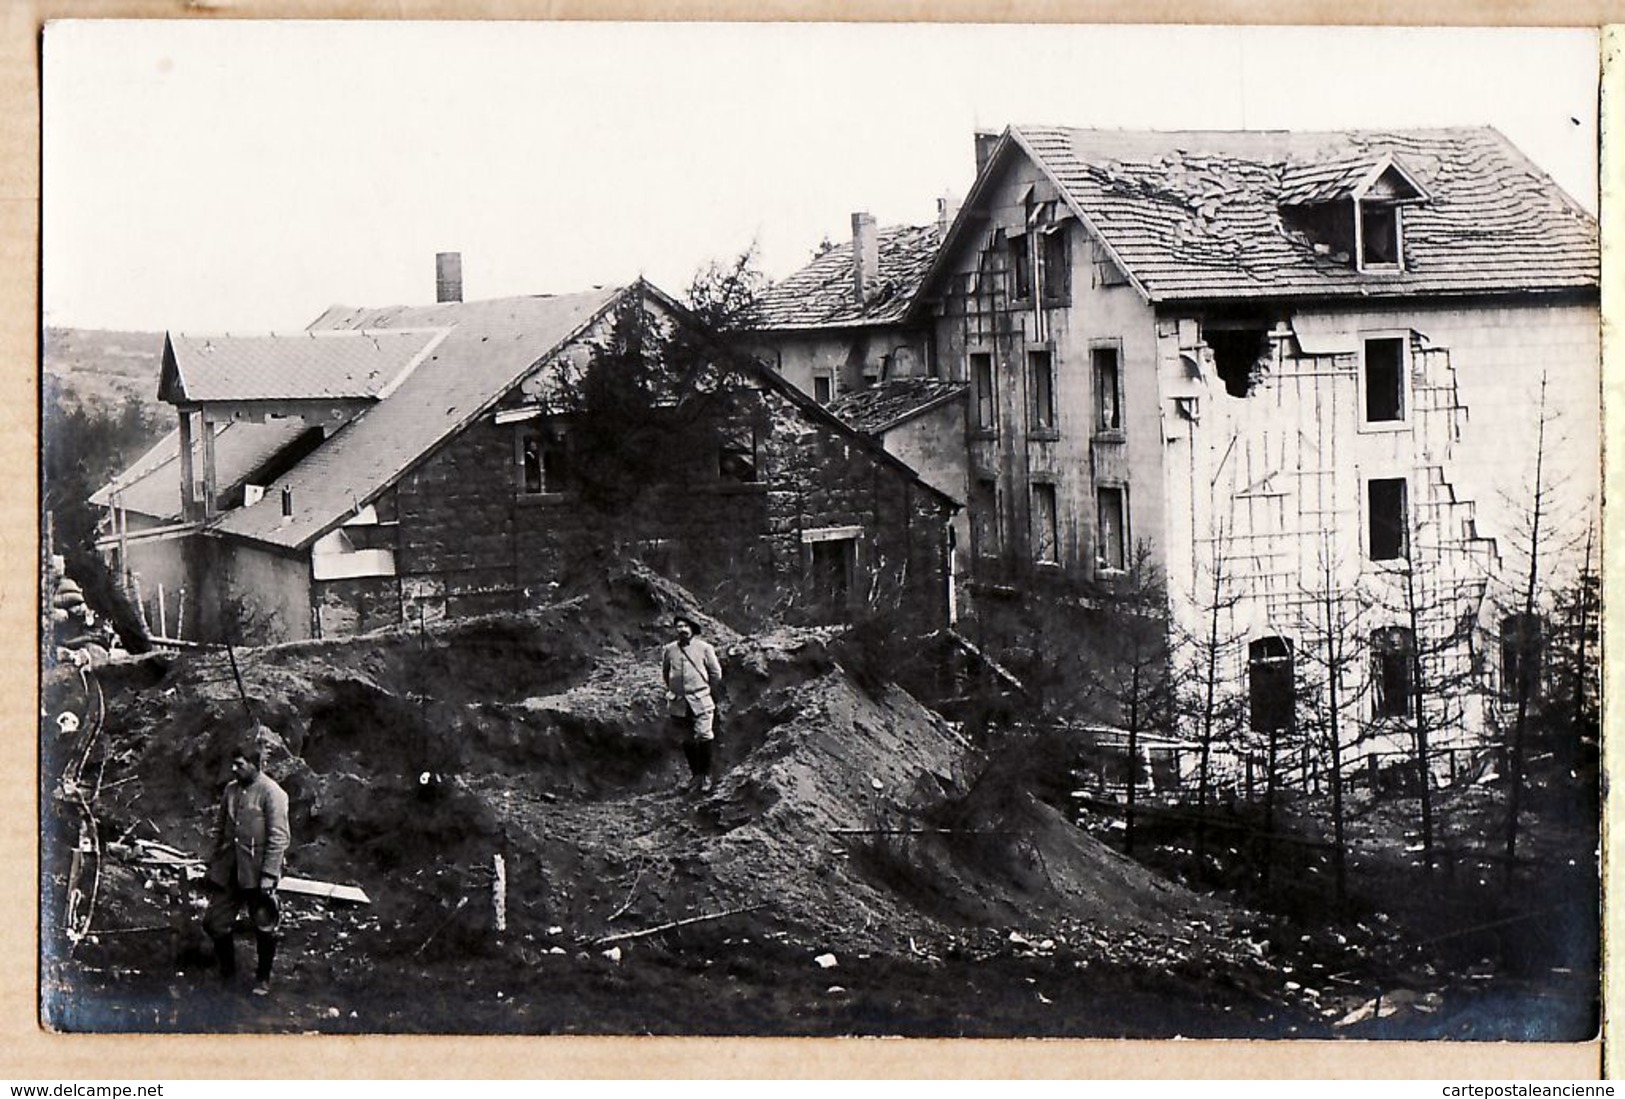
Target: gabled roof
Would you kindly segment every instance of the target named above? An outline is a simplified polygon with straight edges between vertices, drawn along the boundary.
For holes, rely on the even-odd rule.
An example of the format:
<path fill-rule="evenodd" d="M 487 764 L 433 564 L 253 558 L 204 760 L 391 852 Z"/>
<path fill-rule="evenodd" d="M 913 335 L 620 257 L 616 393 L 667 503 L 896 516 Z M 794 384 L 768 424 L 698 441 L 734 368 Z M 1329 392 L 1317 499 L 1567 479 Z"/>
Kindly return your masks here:
<path fill-rule="evenodd" d="M 179 470 L 179 430 L 171 431 L 111 482 L 90 497 L 91 505 L 105 508 L 115 503 L 131 512 L 168 522 L 182 519 L 181 494 L 182 481 Z M 223 492 L 238 485 L 311 427 L 301 419 L 270 419 L 263 423 L 248 421 L 217 424 L 215 439 L 217 489 Z M 201 467 L 194 473 L 201 478 Z"/>
<path fill-rule="evenodd" d="M 1400 181 L 1399 200 L 1409 202 L 1424 201 L 1427 193 L 1391 154 L 1385 154 L 1374 161 L 1368 154 L 1340 161 L 1289 164 L 1283 169 L 1278 203 L 1282 205 L 1310 205 L 1364 197 L 1380 179 L 1390 175 Z"/>
<path fill-rule="evenodd" d="M 1488 294 L 1595 289 L 1599 279 L 1598 223 L 1493 128 L 1334 132 L 1240 131 L 1185 132 L 1115 131 L 1021 125 L 1005 131 L 973 188 L 928 278 L 933 282 L 977 217 L 979 202 L 1012 156 L 1026 155 L 1044 171 L 1069 207 L 1149 302 Z M 1282 207 L 1359 187 L 1386 158 L 1426 197 L 1403 212 L 1404 270 L 1379 274 L 1359 271 L 1283 220 Z"/>
<path fill-rule="evenodd" d="M 290 549 L 306 548 L 369 503 L 420 460 L 486 412 L 535 367 L 566 347 L 629 294 L 641 294 L 697 327 L 692 314 L 652 285 L 641 281 L 628 288 L 613 288 L 572 295 L 373 309 L 331 308 L 310 326 L 317 331 L 446 329 L 443 339 L 393 391 L 364 410 L 269 487 L 262 501 L 224 513 L 211 526 L 218 532 Z M 916 471 L 836 418 L 768 368 L 749 361 L 744 366 L 764 384 L 919 482 Z M 283 518 L 282 489 L 290 490 L 294 515 Z M 951 497 L 937 491 L 948 508 L 958 507 Z"/>
<path fill-rule="evenodd" d="M 879 435 L 962 396 L 968 391 L 965 383 L 929 377 L 889 379 L 843 395 L 827 406 L 829 412 L 865 434 Z"/>
<path fill-rule="evenodd" d="M 747 325 L 750 329 L 808 329 L 878 325 L 898 322 L 903 317 L 919 288 L 941 241 L 937 225 L 895 226 L 878 229 L 878 269 L 873 287 L 861 308 L 855 303 L 852 242 L 848 240 L 815 258 L 812 262 L 768 288 L 760 297 Z"/>
<path fill-rule="evenodd" d="M 366 409 L 266 490 L 263 501 L 224 513 L 213 527 L 221 532 L 292 549 L 306 547 L 386 489 L 416 461 L 478 417 L 529 371 L 607 310 L 625 290 L 612 288 L 571 295 L 509 298 L 490 301 L 376 309 L 331 308 L 311 325 L 311 330 L 385 332 L 392 330 L 449 329 L 440 344 L 385 399 Z M 281 490 L 290 489 L 294 515 L 285 522 L 281 510 Z"/>
<path fill-rule="evenodd" d="M 167 335 L 163 356 L 163 368 L 159 398 L 176 404 L 268 400 L 374 399 L 401 375 L 414 366 L 438 333 L 382 331 L 244 337 Z"/>

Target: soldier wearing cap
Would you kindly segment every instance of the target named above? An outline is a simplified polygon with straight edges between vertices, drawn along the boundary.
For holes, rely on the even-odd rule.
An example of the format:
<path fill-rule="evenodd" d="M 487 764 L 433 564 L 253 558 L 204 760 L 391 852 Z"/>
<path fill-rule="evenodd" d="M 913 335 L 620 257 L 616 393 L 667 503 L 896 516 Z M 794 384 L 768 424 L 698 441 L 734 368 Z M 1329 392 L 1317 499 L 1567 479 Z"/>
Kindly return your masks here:
<path fill-rule="evenodd" d="M 683 751 L 691 772 L 686 788 L 691 792 L 708 793 L 712 786 L 711 770 L 714 741 L 716 698 L 721 692 L 721 668 L 715 649 L 699 636 L 699 624 L 689 617 L 678 614 L 672 623 L 677 638 L 665 646 L 662 656 L 662 676 L 666 690 L 669 721 L 683 733 Z"/>
<path fill-rule="evenodd" d="M 233 930 L 240 909 L 247 908 L 258 948 L 254 995 L 268 995 L 280 915 L 276 894 L 290 840 L 287 794 L 263 770 L 263 749 L 257 737 L 234 752 L 231 759 L 232 780 L 224 791 L 218 817 L 215 845 L 204 881 L 211 893 L 202 923 L 212 940 L 222 977 L 228 981 L 235 976 L 236 964 Z"/>

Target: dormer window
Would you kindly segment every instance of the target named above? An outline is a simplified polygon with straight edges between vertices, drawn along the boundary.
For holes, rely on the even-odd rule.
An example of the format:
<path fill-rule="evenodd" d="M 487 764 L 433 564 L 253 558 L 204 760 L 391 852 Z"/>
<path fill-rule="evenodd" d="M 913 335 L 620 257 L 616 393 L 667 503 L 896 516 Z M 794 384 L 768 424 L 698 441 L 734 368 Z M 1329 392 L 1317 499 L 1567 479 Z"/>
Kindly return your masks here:
<path fill-rule="evenodd" d="M 1294 165 L 1284 173 L 1280 201 L 1284 222 L 1311 239 L 1316 252 L 1363 272 L 1386 273 L 1404 270 L 1403 207 L 1425 202 L 1429 197 L 1414 177 L 1389 154 L 1374 160 L 1363 158 L 1331 163 L 1318 162 Z"/>
<path fill-rule="evenodd" d="M 1400 267 L 1402 252 L 1400 242 L 1400 207 L 1393 205 L 1370 202 L 1358 202 L 1360 230 L 1359 239 L 1361 269 Z"/>

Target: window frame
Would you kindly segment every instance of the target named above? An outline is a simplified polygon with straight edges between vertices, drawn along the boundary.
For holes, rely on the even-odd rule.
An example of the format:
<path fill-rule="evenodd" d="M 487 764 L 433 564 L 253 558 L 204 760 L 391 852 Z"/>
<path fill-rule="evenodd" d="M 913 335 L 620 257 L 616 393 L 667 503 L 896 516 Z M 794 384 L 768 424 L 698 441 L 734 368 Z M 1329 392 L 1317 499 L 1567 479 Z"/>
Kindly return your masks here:
<path fill-rule="evenodd" d="M 1011 305 L 1026 305 L 1032 302 L 1034 290 L 1034 265 L 1030 231 L 1024 230 L 1007 233 L 1005 238 L 1009 267 L 1008 300 Z"/>
<path fill-rule="evenodd" d="M 1059 513 L 1060 502 L 1058 486 L 1053 480 L 1034 480 L 1029 483 L 1029 498 L 1032 559 L 1036 565 L 1061 566 L 1060 518 Z M 1042 513 L 1038 500 L 1046 496 L 1048 501 L 1047 515 Z M 1041 555 L 1047 532 L 1050 555 L 1046 557 Z"/>
<path fill-rule="evenodd" d="M 1532 669 L 1527 700 L 1534 701 L 1541 697 L 1545 664 L 1546 626 L 1544 619 L 1538 612 L 1527 614 L 1521 611 L 1503 615 L 1499 621 L 1500 633 L 1499 637 L 1501 653 L 1499 698 L 1503 703 L 1512 704 L 1518 702 L 1517 678 L 1521 673 L 1524 656 L 1532 657 Z M 1533 622 L 1533 647 L 1524 649 L 1508 642 L 1518 624 Z"/>
<path fill-rule="evenodd" d="M 1354 205 L 1356 267 L 1360 272 L 1385 273 L 1400 272 L 1404 270 L 1403 204 L 1392 201 L 1356 199 Z M 1394 260 L 1369 260 L 1368 256 L 1366 215 L 1368 211 L 1385 211 L 1392 216 L 1392 240 Z"/>
<path fill-rule="evenodd" d="M 1003 527 L 998 479 L 993 476 L 973 475 L 970 496 L 971 518 L 970 527 L 972 556 L 976 559 L 997 560 L 1003 558 L 1005 541 Z M 979 497 L 986 500 L 985 513 L 987 517 L 985 524 L 977 521 L 977 501 Z M 991 547 L 984 536 L 984 531 L 991 536 Z"/>
<path fill-rule="evenodd" d="M 1412 548 L 1409 543 L 1410 527 L 1409 477 L 1368 477 L 1365 481 L 1366 488 L 1365 497 L 1366 521 L 1364 525 L 1366 560 L 1383 565 L 1401 561 L 1409 564 Z M 1379 484 L 1399 484 L 1399 511 L 1397 527 L 1397 553 L 1392 556 L 1377 557 L 1377 516 L 1375 488 Z"/>
<path fill-rule="evenodd" d="M 1097 576 L 1121 575 L 1127 572 L 1130 563 L 1131 529 L 1129 490 L 1127 483 L 1110 481 L 1095 483 L 1095 571 Z M 1104 511 L 1102 504 L 1106 493 L 1115 494 L 1118 508 L 1119 529 L 1116 543 L 1118 562 L 1114 565 L 1107 555 L 1106 525 L 1103 521 Z"/>
<path fill-rule="evenodd" d="M 812 379 L 813 386 L 812 395 L 816 403 L 824 407 L 832 403 L 835 397 L 835 378 L 833 372 L 827 371 L 818 371 L 813 374 Z M 821 398 L 818 392 L 821 383 L 827 392 Z"/>
<path fill-rule="evenodd" d="M 1071 305 L 1071 258 L 1070 235 L 1067 221 L 1058 221 L 1040 229 L 1037 270 L 1035 278 L 1038 284 L 1038 297 L 1045 307 L 1065 307 Z"/>
<path fill-rule="evenodd" d="M 973 421 L 971 425 L 971 435 L 980 437 L 995 438 L 999 435 L 999 391 L 997 365 L 994 353 L 984 350 L 972 350 L 967 352 L 967 372 L 970 376 Z M 987 393 L 984 398 L 978 366 L 986 363 Z"/>
<path fill-rule="evenodd" d="M 1057 392 L 1058 374 L 1054 344 L 1047 342 L 1039 346 L 1028 347 L 1024 352 L 1028 383 L 1027 424 L 1029 435 L 1042 438 L 1059 438 L 1058 416 L 1060 404 Z M 1040 393 L 1038 362 L 1045 363 L 1046 393 Z M 1048 401 L 1041 401 L 1041 396 L 1046 396 Z"/>
<path fill-rule="evenodd" d="M 1264 635 L 1248 641 L 1247 668 L 1248 721 L 1250 729 L 1255 732 L 1290 730 L 1296 723 L 1296 649 L 1293 639 L 1284 635 Z M 1287 693 L 1285 724 L 1273 725 L 1260 724 L 1260 689 L 1265 686 L 1263 669 L 1275 669 L 1276 676 L 1284 665 Z M 1273 641 L 1284 643 L 1285 653 L 1266 653 L 1260 648 Z"/>
<path fill-rule="evenodd" d="M 1409 626 L 1395 624 L 1374 628 L 1367 639 L 1371 652 L 1370 671 L 1373 720 L 1401 720 L 1414 716 L 1415 694 L 1414 666 L 1416 640 Z M 1397 706 L 1388 686 L 1397 680 L 1402 681 L 1404 690 L 1398 694 L 1402 704 Z M 1391 674 L 1389 661 L 1398 661 L 1396 674 Z"/>
<path fill-rule="evenodd" d="M 1098 439 L 1121 440 L 1125 437 L 1123 396 L 1124 380 L 1122 344 L 1120 340 L 1097 340 L 1090 343 L 1089 347 L 1093 434 Z M 1112 391 L 1115 399 L 1115 426 L 1108 426 L 1104 423 L 1102 398 L 1103 394 L 1099 383 L 1102 375 L 1100 358 L 1104 354 L 1111 354 Z"/>
<path fill-rule="evenodd" d="M 839 617 L 844 618 L 850 615 L 859 586 L 859 547 L 861 532 L 844 530 L 830 532 L 830 536 L 802 537 L 806 555 L 806 591 L 813 608 L 834 612 Z M 833 549 L 840 554 L 841 592 L 827 591 L 819 584 L 824 574 L 820 570 L 821 558 Z"/>
<path fill-rule="evenodd" d="M 550 422 L 539 417 L 516 421 L 514 440 L 515 492 L 523 499 L 532 499 L 564 496 L 572 490 L 570 472 L 570 441 L 568 425 Z M 536 455 L 538 488 L 530 489 L 527 468 L 526 439 L 535 437 L 540 442 Z M 559 472 L 563 484 L 555 486 L 549 484 L 547 456 L 550 450 L 562 457 L 563 467 Z"/>
<path fill-rule="evenodd" d="M 756 423 L 730 423 L 724 422 L 717 427 L 717 455 L 716 472 L 719 481 L 730 484 L 752 485 L 762 483 L 761 468 L 761 434 Z M 748 477 L 735 475 L 727 470 L 729 455 L 743 453 L 746 448 L 739 444 L 749 433 Z"/>
<path fill-rule="evenodd" d="M 1369 330 L 1360 334 L 1357 393 L 1360 432 L 1384 432 L 1409 430 L 1412 422 L 1413 394 L 1411 381 L 1412 361 L 1410 342 L 1411 330 L 1407 329 Z M 1400 414 L 1396 419 L 1372 420 L 1369 415 L 1371 394 L 1370 361 L 1371 344 L 1390 341 L 1398 342 L 1399 348 L 1397 391 Z"/>

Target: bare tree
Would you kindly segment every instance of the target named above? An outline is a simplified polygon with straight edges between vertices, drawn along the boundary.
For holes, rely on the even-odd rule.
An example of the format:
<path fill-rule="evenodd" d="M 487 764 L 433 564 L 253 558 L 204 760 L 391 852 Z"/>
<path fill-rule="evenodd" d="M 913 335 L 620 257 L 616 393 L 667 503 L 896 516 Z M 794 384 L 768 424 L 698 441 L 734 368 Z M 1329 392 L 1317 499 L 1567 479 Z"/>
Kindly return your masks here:
<path fill-rule="evenodd" d="M 1212 758 L 1215 745 L 1239 727 L 1239 701 L 1232 691 L 1224 689 L 1220 658 L 1239 641 L 1229 626 L 1231 614 L 1240 601 L 1240 594 L 1233 589 L 1229 572 L 1229 541 L 1226 529 L 1221 522 L 1212 541 L 1212 555 L 1198 606 L 1202 624 L 1199 632 L 1181 638 L 1182 667 L 1178 678 L 1184 716 L 1199 731 L 1197 849 L 1198 862 L 1206 863 L 1207 819 L 1212 792 Z"/>
<path fill-rule="evenodd" d="M 1457 575 L 1447 559 L 1457 550 L 1438 539 L 1430 543 L 1421 540 L 1414 507 L 1407 507 L 1400 519 L 1402 537 L 1400 557 L 1384 562 L 1376 575 L 1388 583 L 1374 601 L 1401 623 L 1373 634 L 1371 646 L 1372 721 L 1392 719 L 1406 728 L 1410 736 L 1410 781 L 1419 799 L 1421 852 L 1426 870 L 1436 867 L 1439 830 L 1434 801 L 1434 731 L 1463 720 L 1466 699 L 1480 691 L 1481 656 L 1473 643 L 1485 591 L 1482 576 Z"/>
<path fill-rule="evenodd" d="M 1104 601 L 1110 609 L 1112 646 L 1097 653 L 1087 669 L 1099 695 L 1108 702 L 1113 718 L 1126 731 L 1128 764 L 1124 842 L 1127 853 L 1134 851 L 1141 737 L 1146 732 L 1172 728 L 1176 693 L 1168 636 L 1168 591 L 1148 545 L 1142 542 L 1136 546 L 1130 569 Z"/>
<path fill-rule="evenodd" d="M 1543 372 L 1540 383 L 1532 473 L 1521 499 L 1517 535 L 1524 558 L 1519 586 L 1508 603 L 1499 628 L 1503 659 L 1502 695 L 1515 706 L 1507 753 L 1508 785 L 1505 831 L 1505 886 L 1512 887 L 1527 766 L 1530 727 L 1539 697 L 1547 639 L 1544 590 L 1551 569 L 1574 545 L 1564 545 L 1563 528 L 1570 525 L 1549 470 L 1556 417 L 1548 404 L 1548 378 Z M 1587 522 L 1581 578 L 1590 571 L 1592 525 Z M 1584 630 L 1578 635 L 1582 653 L 1575 666 L 1583 666 Z M 1578 608 L 1583 618 L 1588 609 L 1582 596 Z"/>
<path fill-rule="evenodd" d="M 1348 587 L 1338 581 L 1338 562 L 1329 532 L 1322 535 L 1315 587 L 1305 592 L 1308 623 L 1305 633 L 1319 638 L 1319 645 L 1304 646 L 1305 662 L 1315 667 L 1319 674 L 1306 691 L 1307 709 L 1313 716 L 1312 726 L 1319 726 L 1328 760 L 1327 773 L 1333 835 L 1333 862 L 1335 898 L 1340 906 L 1347 900 L 1347 850 L 1342 749 L 1349 696 L 1347 680 L 1356 670 L 1358 654 L 1352 640 L 1358 634 L 1362 615 L 1359 601 L 1350 598 Z"/>
<path fill-rule="evenodd" d="M 690 281 L 686 296 L 686 304 L 700 321 L 717 333 L 727 333 L 748 322 L 768 284 L 768 279 L 759 267 L 758 242 L 753 240 L 742 252 L 728 260 L 710 260 L 696 270 Z"/>

